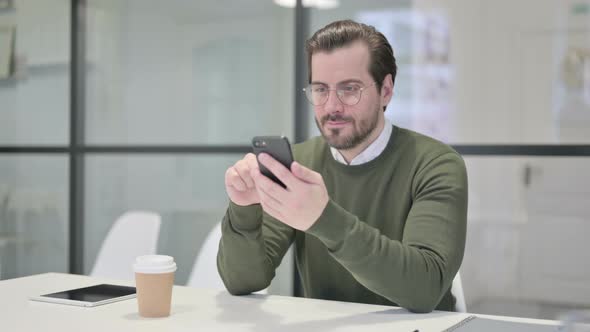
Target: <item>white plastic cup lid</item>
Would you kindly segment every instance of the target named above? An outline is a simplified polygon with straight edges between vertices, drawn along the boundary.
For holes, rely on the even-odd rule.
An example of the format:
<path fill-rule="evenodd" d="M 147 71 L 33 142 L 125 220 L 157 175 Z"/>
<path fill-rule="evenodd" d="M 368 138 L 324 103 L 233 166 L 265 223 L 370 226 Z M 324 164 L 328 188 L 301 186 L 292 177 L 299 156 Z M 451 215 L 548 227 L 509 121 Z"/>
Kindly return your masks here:
<path fill-rule="evenodd" d="M 133 266 L 134 271 L 138 273 L 156 274 L 163 273 L 168 273 L 173 272 L 177 270 L 177 266 L 175 262 L 173 257 L 165 255 L 146 255 L 137 257 L 134 265 Z"/>

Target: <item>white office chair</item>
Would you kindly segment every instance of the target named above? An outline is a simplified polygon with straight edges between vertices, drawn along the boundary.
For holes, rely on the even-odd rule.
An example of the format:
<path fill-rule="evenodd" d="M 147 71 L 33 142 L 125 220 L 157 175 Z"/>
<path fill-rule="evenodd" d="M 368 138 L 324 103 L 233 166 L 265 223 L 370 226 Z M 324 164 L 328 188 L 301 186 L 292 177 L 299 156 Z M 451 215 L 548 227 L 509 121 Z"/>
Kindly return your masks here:
<path fill-rule="evenodd" d="M 222 235 L 221 228 L 221 223 L 218 223 L 210 232 L 205 240 L 198 253 L 186 286 L 193 287 L 206 288 L 220 290 L 224 290 L 226 289 L 220 276 L 217 269 L 217 256 L 220 240 Z M 266 294 L 268 289 L 265 289 L 255 293 L 259 294 Z"/>
<path fill-rule="evenodd" d="M 137 256 L 156 253 L 158 237 L 161 223 L 161 216 L 153 212 L 137 211 L 131 211 L 125 213 L 117 219 L 109 231 L 103 242 L 90 276 L 94 276 L 118 279 L 130 280 L 134 280 L 134 274 L 132 266 Z"/>
<path fill-rule="evenodd" d="M 467 311 L 464 293 L 461 279 L 460 274 L 458 271 L 452 283 L 451 292 L 455 297 L 456 298 L 456 302 L 455 309 L 457 312 L 466 313 Z"/>

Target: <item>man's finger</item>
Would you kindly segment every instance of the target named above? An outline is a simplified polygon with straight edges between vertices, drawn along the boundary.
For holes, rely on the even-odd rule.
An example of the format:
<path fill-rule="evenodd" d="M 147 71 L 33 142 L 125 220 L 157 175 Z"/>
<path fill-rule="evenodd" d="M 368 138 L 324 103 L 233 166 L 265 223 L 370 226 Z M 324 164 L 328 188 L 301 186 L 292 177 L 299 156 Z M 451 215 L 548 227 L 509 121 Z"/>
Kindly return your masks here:
<path fill-rule="evenodd" d="M 265 153 L 261 153 L 258 157 L 259 161 L 272 173 L 282 182 L 287 186 L 287 188 L 291 187 L 295 187 L 298 183 L 297 179 L 291 172 L 291 171 L 279 162 L 269 155 Z"/>
<path fill-rule="evenodd" d="M 250 173 L 250 169 L 246 161 L 242 161 L 238 163 L 234 166 L 234 167 L 246 186 L 247 188 L 251 189 L 255 187 L 254 181 L 251 177 Z"/>
<path fill-rule="evenodd" d="M 246 185 L 234 167 L 231 167 L 227 172 L 228 177 L 227 175 L 226 179 L 227 179 L 226 185 L 231 186 L 237 190 L 238 191 L 243 192 L 247 190 L 247 186 Z"/>
<path fill-rule="evenodd" d="M 264 192 L 267 195 L 272 197 L 280 203 L 285 202 L 288 198 L 288 191 L 284 188 L 267 177 L 262 174 L 259 170 L 251 170 L 251 175 L 254 180 L 257 189 Z"/>
<path fill-rule="evenodd" d="M 291 167 L 293 175 L 297 178 L 305 182 L 315 184 L 320 184 L 323 180 L 322 176 L 318 173 L 296 162 L 294 162 Z"/>
<path fill-rule="evenodd" d="M 259 167 L 257 159 L 255 154 L 251 153 L 248 153 L 244 158 L 250 169 L 258 169 Z"/>

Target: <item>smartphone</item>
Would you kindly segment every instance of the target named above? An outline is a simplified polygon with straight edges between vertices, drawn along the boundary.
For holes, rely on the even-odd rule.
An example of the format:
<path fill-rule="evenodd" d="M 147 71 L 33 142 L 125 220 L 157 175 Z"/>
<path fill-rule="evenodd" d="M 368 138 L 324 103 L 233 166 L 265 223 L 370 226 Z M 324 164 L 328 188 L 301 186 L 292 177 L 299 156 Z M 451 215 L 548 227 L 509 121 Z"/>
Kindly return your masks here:
<path fill-rule="evenodd" d="M 293 162 L 293 158 L 290 144 L 288 138 L 284 136 L 257 136 L 252 139 L 252 145 L 253 151 L 257 156 L 261 153 L 266 153 L 270 155 L 288 169 L 290 170 L 291 165 Z M 280 185 L 284 188 L 286 187 L 276 176 L 260 163 L 258 162 L 261 173 Z"/>

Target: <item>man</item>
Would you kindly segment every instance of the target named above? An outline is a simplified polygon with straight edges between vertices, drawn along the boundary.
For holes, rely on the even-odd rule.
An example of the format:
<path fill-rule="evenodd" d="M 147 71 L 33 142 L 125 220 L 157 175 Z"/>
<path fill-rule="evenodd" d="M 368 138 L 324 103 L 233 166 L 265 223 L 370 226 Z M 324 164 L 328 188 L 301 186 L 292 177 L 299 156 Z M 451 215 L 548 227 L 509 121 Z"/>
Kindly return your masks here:
<path fill-rule="evenodd" d="M 261 174 L 255 156 L 250 153 L 227 170 L 224 183 L 231 202 L 222 223 L 222 235 L 218 256 L 218 270 L 229 292 L 236 295 L 246 294 L 266 288 L 274 277 L 276 269 L 289 246 L 295 241 L 297 268 L 303 283 L 304 296 L 321 299 L 401 306 L 415 312 L 429 312 L 435 309 L 452 311 L 456 302 L 449 289 L 462 261 L 465 240 L 467 205 L 467 176 L 462 158 L 453 149 L 431 138 L 394 126 L 386 120 L 383 113 L 393 94 L 396 66 L 392 48 L 383 35 L 372 27 L 347 20 L 332 23 L 316 32 L 307 42 L 306 48 L 310 65 L 309 84 L 305 91 L 314 108 L 316 122 L 323 135 L 293 146 L 295 163 L 288 170 L 268 155 L 262 154 L 257 158 L 287 186 L 282 187 Z"/>

